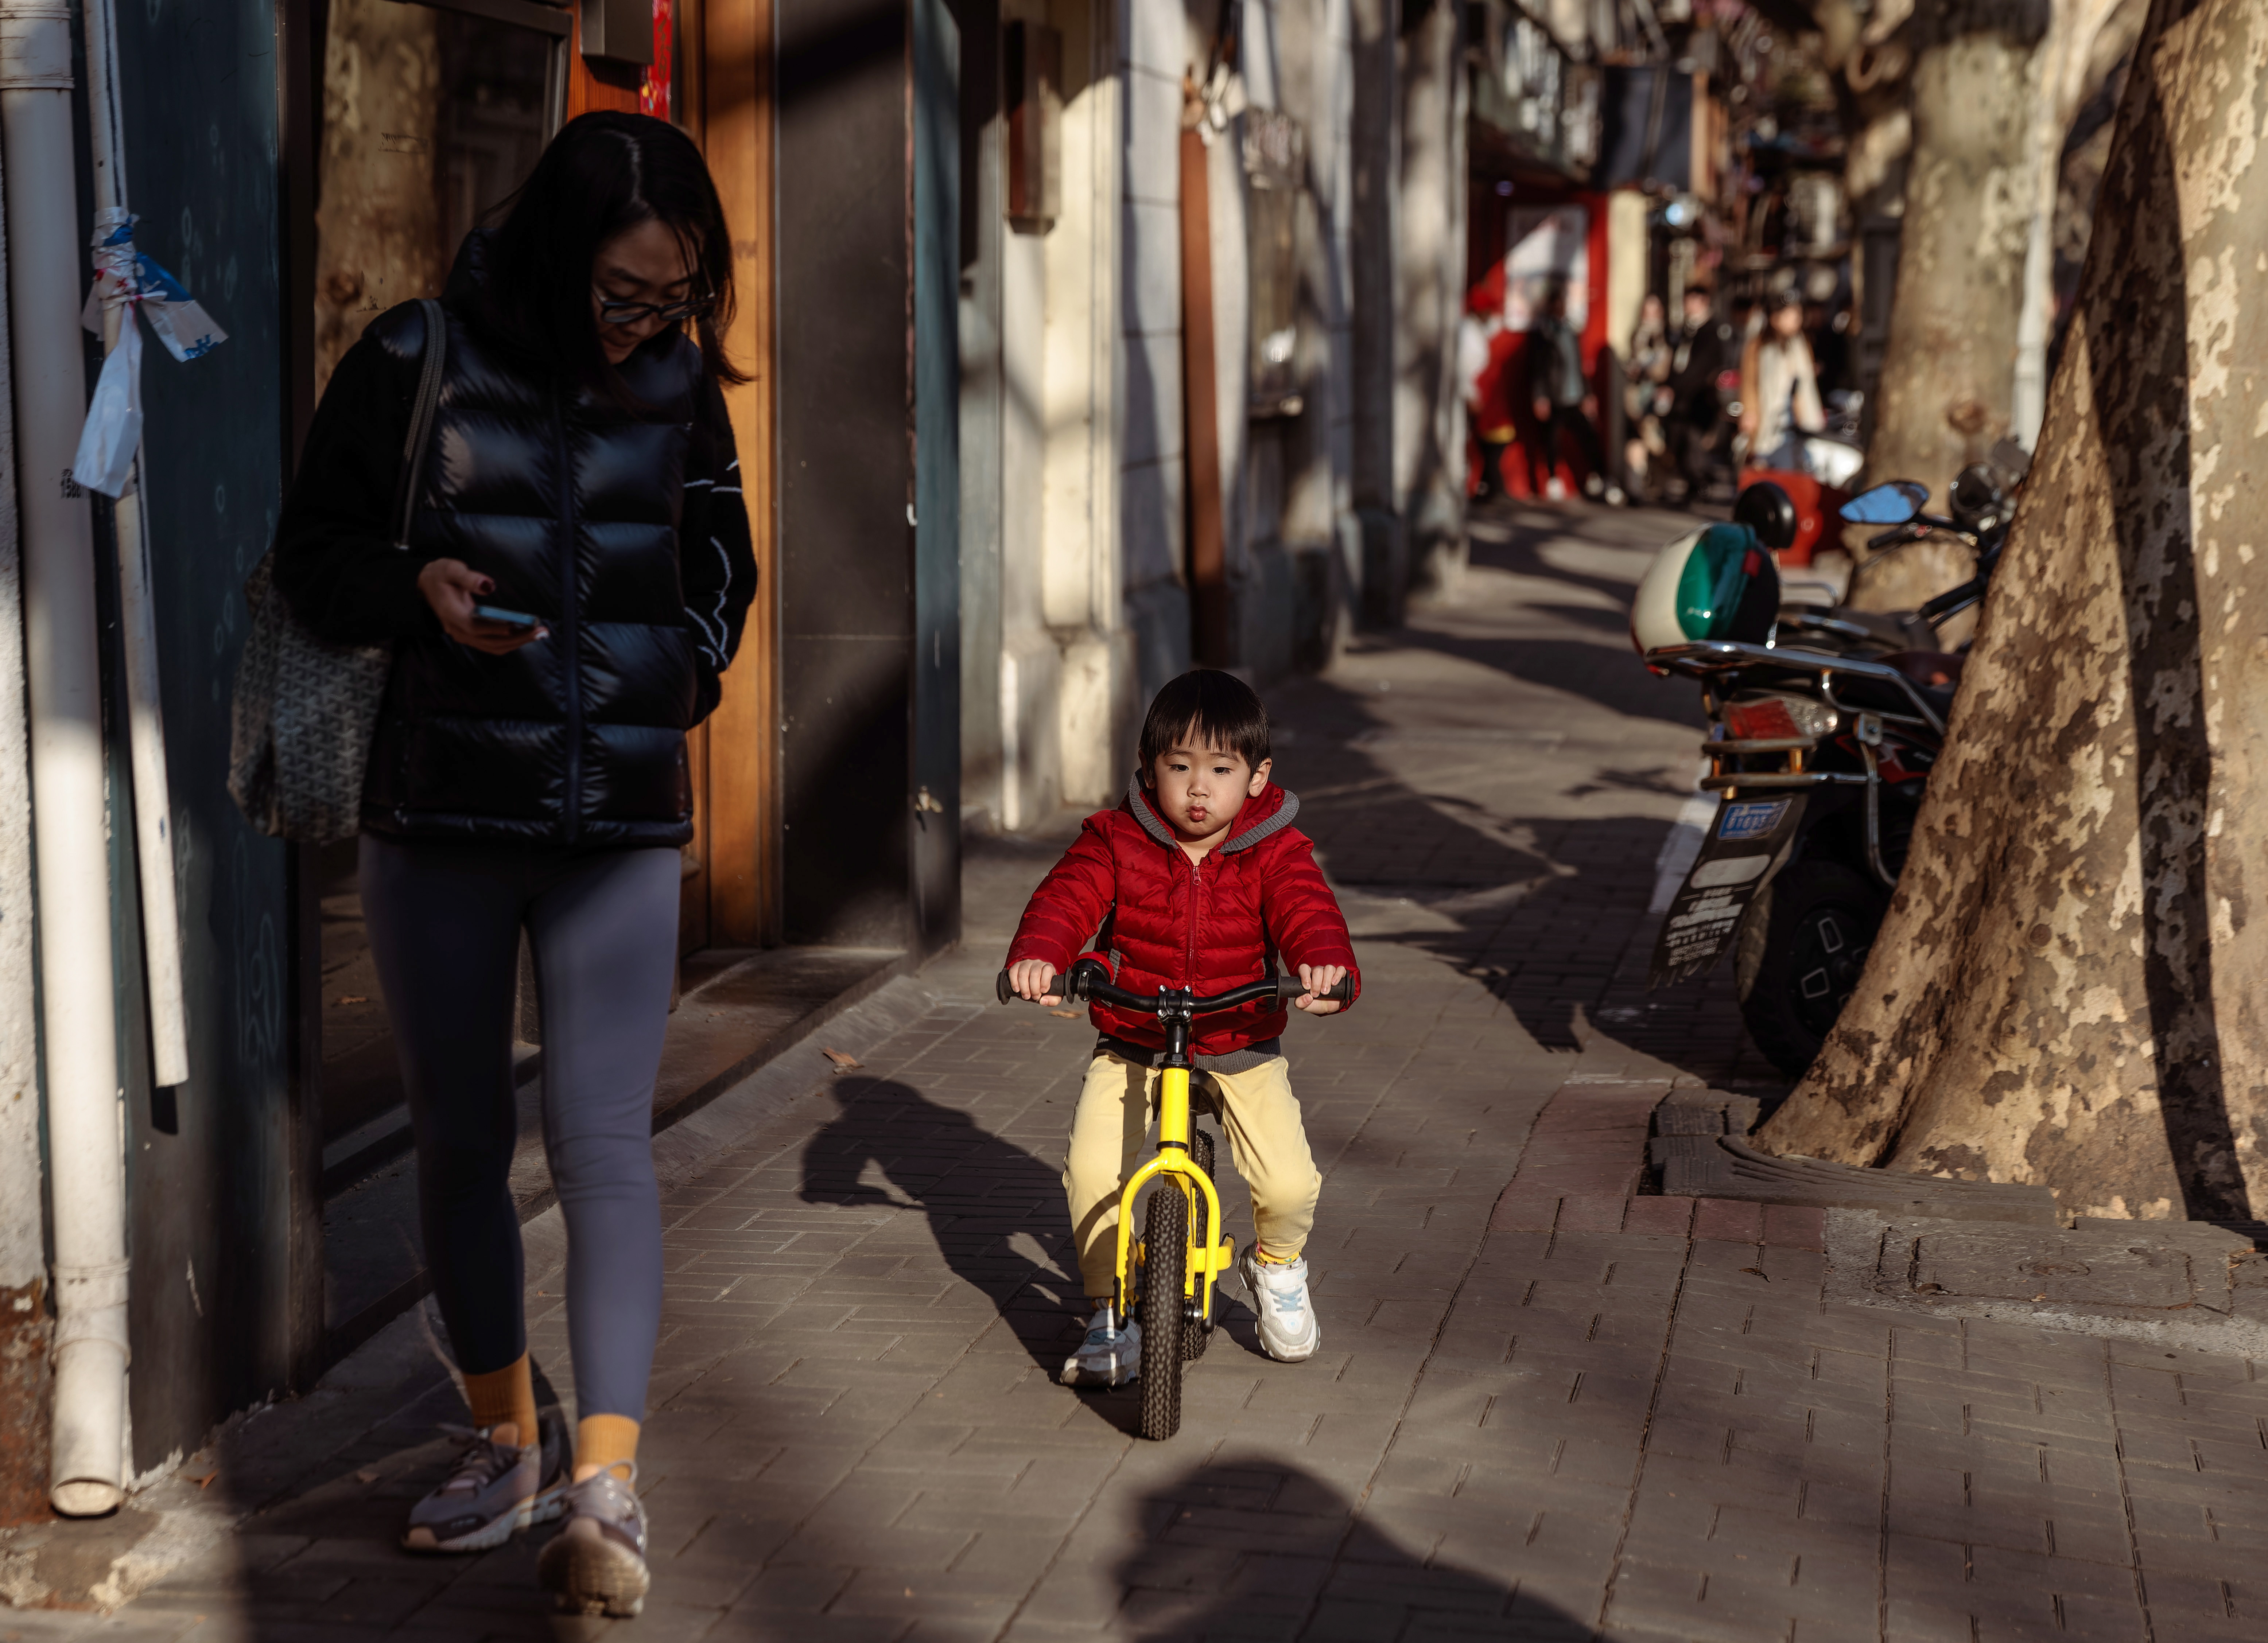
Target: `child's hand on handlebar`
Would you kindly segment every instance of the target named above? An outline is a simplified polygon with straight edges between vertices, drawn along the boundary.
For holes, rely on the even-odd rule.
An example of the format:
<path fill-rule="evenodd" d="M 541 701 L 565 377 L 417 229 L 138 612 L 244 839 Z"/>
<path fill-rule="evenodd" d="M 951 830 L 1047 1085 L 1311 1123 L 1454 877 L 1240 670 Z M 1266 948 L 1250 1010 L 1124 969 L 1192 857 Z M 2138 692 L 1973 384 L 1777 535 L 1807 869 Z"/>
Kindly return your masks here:
<path fill-rule="evenodd" d="M 1307 993 L 1292 1001 L 1294 1007 L 1306 1013 L 1325 1015 L 1338 1011 L 1342 1007 L 1339 1001 L 1316 997 L 1336 987 L 1349 972 L 1346 967 L 1332 965 L 1314 966 L 1302 965 L 1298 967 L 1301 981 L 1308 989 Z"/>
<path fill-rule="evenodd" d="M 1052 987 L 1057 972 L 1052 964 L 1039 960 L 1023 960 L 1011 966 L 1008 974 L 1011 987 L 1019 996 L 1026 1000 L 1050 1005 L 1061 1002 L 1061 996 Z"/>

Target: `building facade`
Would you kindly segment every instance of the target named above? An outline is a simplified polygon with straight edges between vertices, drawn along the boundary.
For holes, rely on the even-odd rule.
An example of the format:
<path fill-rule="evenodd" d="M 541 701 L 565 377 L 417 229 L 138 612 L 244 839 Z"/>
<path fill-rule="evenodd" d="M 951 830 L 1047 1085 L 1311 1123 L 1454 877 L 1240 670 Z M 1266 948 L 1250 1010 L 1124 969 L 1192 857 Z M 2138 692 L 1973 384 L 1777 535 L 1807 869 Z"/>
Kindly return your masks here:
<path fill-rule="evenodd" d="M 114 40 L 121 156 L 143 251 L 175 275 L 229 334 L 202 358 L 146 350 L 139 483 L 152 633 L 137 649 L 117 508 L 59 476 L 103 356 L 0 391 L 12 425 L 0 493 L 0 1522 L 48 1509 L 55 1357 L 101 1336 L 121 1363 L 114 1493 L 193 1452 L 220 1419 L 315 1376 L 424 1292 L 403 1174 L 407 1115 L 361 925 L 351 847 L 290 846 L 249 827 L 226 792 L 232 687 L 248 621 L 242 584 L 268 547 L 303 436 L 334 364 L 374 314 L 438 290 L 464 232 L 507 198 L 553 131 L 585 108 L 637 108 L 681 123 L 705 149 L 733 228 L 740 313 L 728 344 L 753 380 L 729 394 L 760 565 L 759 600 L 719 711 L 691 742 L 697 837 L 683 854 L 686 985 L 783 950 L 861 977 L 956 941 L 962 825 L 1023 829 L 1119 792 L 1146 693 L 1196 661 L 1268 678 L 1325 664 L 1356 624 L 1394 620 L 1410 589 L 1453 576 L 1462 541 L 1462 439 L 1452 356 L 1463 252 L 1461 7 L 1366 0 L 910 0 L 878 9 L 850 0 L 221 0 L 217 8 L 77 6 L 64 20 L 82 65 Z M 0 47 L 10 221 L 8 359 L 74 332 L 91 222 L 27 242 L 14 212 L 26 200 L 69 201 L 93 131 L 86 75 Z M 81 743 L 99 766 L 107 985 L 65 984 L 34 869 L 45 825 L 29 798 L 59 687 L 48 643 L 68 618 L 88 656 Z M 86 1206 L 65 1200 L 50 1140 L 112 1130 L 117 1263 L 69 1255 Z M 46 1049 L 85 1029 L 115 1040 L 116 1080 L 65 1112 Z M 161 786 L 135 767 L 136 668 L 154 660 Z M 179 913 L 179 1010 L 163 977 L 158 897 Z M 37 106 L 61 136 L 30 145 L 12 112 Z M 163 823 L 160 854 L 136 856 L 136 818 Z M 159 1053 L 171 1019 L 187 1043 L 186 1077 Z M 124 1304 L 113 1341 L 90 1301 Z"/>

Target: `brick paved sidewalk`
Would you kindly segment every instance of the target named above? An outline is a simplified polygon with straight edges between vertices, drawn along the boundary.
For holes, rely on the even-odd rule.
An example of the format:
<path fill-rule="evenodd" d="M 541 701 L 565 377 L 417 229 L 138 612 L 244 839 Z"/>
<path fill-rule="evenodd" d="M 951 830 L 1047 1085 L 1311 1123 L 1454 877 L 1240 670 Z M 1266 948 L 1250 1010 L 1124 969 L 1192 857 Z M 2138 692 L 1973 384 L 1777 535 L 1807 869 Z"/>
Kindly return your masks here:
<path fill-rule="evenodd" d="M 1634 580 L 1644 519 L 1573 515 L 1587 535 L 1512 520 L 1462 602 L 1285 692 L 1282 769 L 1345 893 L 1368 976 L 1365 1005 L 1344 1020 L 1294 1023 L 1289 1047 L 1327 1185 L 1312 1258 L 1323 1351 L 1297 1367 L 1267 1361 L 1233 1284 L 1225 1331 L 1189 1374 L 1182 1435 L 1160 1445 L 1133 1439 L 1134 1397 L 1069 1393 L 1052 1376 L 1079 1327 L 1057 1172 L 1089 1031 L 1084 1023 L 989 1001 L 1005 927 L 1051 847 L 1007 840 L 972 861 L 968 950 L 887 987 L 825 1039 L 865 1065 L 732 1097 L 667 1138 L 669 1295 L 641 1479 L 653 1519 L 655 1595 L 644 1619 L 617 1625 L 551 1617 L 532 1587 L 536 1538 L 473 1559 L 414 1560 L 392 1549 L 405 1505 L 438 1477 L 459 1402 L 419 1315 L 400 1321 L 301 1399 L 258 1414 L 112 1521 L 0 1539 L 0 1595 L 92 1587 L 131 1602 L 113 1616 L 0 1611 L 0 1643 L 52 1637 L 346 1643 L 366 1639 L 1944 1639 L 2268 1638 L 2268 1393 L 2247 1360 L 1826 1302 L 1817 1214 L 1646 1195 L 1646 1114 L 1677 1084 L 1775 1088 L 1727 1021 L 1721 980 L 1652 1000 L 1638 992 L 1653 860 L 1677 807 L 1692 728 L 1612 642 L 1614 590 Z M 556 1213 L 529 1228 L 535 1353 L 568 1399 Z M 1225 1180 L 1232 1229 L 1248 1236 L 1248 1207 Z"/>

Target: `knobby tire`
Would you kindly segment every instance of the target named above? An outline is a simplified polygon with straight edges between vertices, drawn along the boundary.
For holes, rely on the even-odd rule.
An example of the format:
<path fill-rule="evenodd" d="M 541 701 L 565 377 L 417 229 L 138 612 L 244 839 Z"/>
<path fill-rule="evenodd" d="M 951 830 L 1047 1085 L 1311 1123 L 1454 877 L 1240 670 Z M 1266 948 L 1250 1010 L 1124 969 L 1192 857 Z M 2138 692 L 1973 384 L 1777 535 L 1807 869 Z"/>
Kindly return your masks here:
<path fill-rule="evenodd" d="M 1163 1178 L 1150 1193 L 1145 1214 L 1143 1287 L 1138 1315 L 1141 1328 L 1140 1433 L 1145 1439 L 1161 1440 L 1174 1436 L 1180 1425 L 1184 1327 L 1183 1293 L 1189 1266 L 1189 1204 L 1177 1182 Z"/>

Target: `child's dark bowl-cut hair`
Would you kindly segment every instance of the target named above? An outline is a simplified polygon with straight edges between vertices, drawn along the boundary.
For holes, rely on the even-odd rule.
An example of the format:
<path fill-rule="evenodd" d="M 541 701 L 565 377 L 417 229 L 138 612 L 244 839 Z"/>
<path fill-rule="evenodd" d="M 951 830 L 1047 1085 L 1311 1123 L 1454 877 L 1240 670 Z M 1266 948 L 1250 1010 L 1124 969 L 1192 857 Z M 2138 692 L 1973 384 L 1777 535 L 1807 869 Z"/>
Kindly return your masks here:
<path fill-rule="evenodd" d="M 1153 699 L 1141 730 L 1138 749 L 1142 781 L 1151 782 L 1156 759 L 1171 750 L 1187 734 L 1197 744 L 1234 751 L 1253 770 L 1270 756 L 1270 733 L 1266 708 L 1251 687 L 1228 671 L 1197 668 L 1167 683 Z"/>

